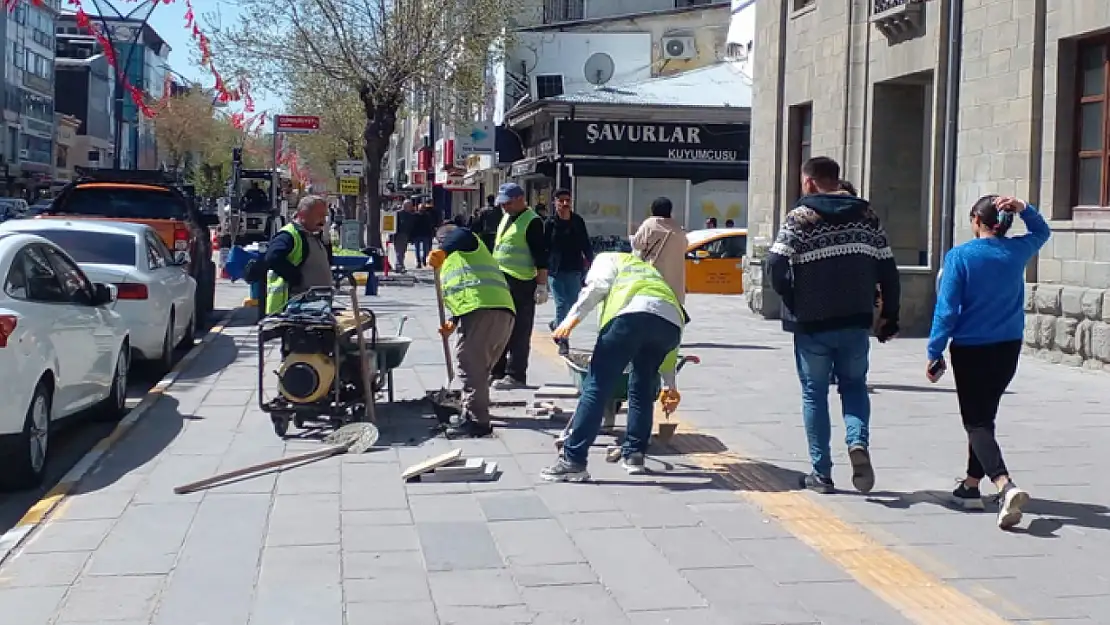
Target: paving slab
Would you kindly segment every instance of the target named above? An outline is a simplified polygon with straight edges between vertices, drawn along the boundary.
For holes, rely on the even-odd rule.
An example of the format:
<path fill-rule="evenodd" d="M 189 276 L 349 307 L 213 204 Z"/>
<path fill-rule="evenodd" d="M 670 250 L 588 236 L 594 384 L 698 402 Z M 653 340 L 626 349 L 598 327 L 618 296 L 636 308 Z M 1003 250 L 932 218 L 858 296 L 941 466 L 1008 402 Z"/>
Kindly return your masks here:
<path fill-rule="evenodd" d="M 554 460 L 553 440 L 563 424 L 528 416 L 529 392 L 495 393 L 497 437 L 472 442 L 432 438 L 425 394 L 445 381 L 430 285 L 385 288 L 371 301 L 387 334 L 408 314 L 405 334 L 415 339 L 404 366 L 396 372 L 397 403 L 380 407 L 383 440 L 371 451 L 243 479 L 183 497 L 172 493 L 173 485 L 320 446 L 315 440 L 279 440 L 257 406 L 253 325 L 239 318 L 187 369 L 151 415 L 122 439 L 55 513 L 0 570 L 0 613 L 22 625 L 92 623 L 166 625 L 333 624 L 436 625 L 881 624 L 955 622 L 1105 622 L 1110 614 L 1110 508 L 1094 477 L 1110 444 L 1110 426 L 1101 407 L 1110 378 L 1026 359 L 1003 408 L 1000 438 L 1017 477 L 1035 496 L 1020 532 L 999 533 L 990 514 L 966 514 L 946 507 L 943 495 L 962 467 L 966 448 L 949 379 L 930 386 L 921 379 L 922 341 L 897 340 L 873 349 L 873 441 L 879 484 L 869 497 L 847 492 L 825 497 L 798 492 L 792 482 L 807 466 L 790 341 L 775 324 L 750 317 L 741 298 L 692 296 L 685 351 L 703 359 L 680 374 L 679 432 L 668 447 L 652 447 L 649 476 L 630 476 L 602 460 L 606 435 L 590 454 L 594 484 L 548 484 L 537 473 Z M 402 483 L 405 467 L 452 449 L 497 462 L 503 473 L 493 482 Z M 567 372 L 543 334 L 551 313 L 549 305 L 538 314 L 530 377 L 538 383 L 568 384 Z M 589 348 L 597 328 L 591 321 L 575 332 L 574 346 Z M 840 426 L 834 417 L 834 451 L 843 459 Z M 843 461 L 835 468 L 837 483 L 850 484 Z"/>

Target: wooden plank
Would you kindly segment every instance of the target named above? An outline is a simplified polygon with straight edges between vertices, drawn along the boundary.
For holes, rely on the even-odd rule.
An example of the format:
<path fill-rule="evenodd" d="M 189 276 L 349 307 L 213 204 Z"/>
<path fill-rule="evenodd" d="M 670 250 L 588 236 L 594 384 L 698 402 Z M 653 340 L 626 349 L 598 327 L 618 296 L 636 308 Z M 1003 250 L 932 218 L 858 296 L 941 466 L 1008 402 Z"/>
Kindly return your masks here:
<path fill-rule="evenodd" d="M 410 466 L 402 474 L 402 480 L 406 481 L 423 474 L 433 471 L 438 468 L 449 464 L 461 458 L 463 452 L 461 448 L 457 448 L 450 451 Z"/>

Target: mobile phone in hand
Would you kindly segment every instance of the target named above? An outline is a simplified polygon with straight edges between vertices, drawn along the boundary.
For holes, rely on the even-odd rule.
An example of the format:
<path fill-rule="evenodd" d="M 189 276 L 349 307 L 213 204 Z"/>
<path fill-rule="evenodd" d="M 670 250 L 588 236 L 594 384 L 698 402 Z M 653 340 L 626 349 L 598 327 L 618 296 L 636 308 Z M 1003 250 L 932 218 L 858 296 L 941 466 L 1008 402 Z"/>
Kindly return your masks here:
<path fill-rule="evenodd" d="M 946 362 L 942 357 L 930 365 L 927 371 L 928 375 L 932 378 L 934 382 L 940 379 L 940 378 L 945 372 L 947 368 Z"/>

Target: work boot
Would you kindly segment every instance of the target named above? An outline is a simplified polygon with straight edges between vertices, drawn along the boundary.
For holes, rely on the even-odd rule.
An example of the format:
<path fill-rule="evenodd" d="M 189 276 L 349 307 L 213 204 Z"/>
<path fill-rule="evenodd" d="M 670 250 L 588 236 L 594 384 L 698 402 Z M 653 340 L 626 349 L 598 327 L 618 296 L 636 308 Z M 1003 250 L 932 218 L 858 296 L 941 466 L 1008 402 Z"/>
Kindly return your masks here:
<path fill-rule="evenodd" d="M 445 437 L 449 439 L 462 438 L 482 438 L 492 435 L 493 431 L 492 425 L 485 423 L 481 423 L 468 418 L 458 423 L 448 426 L 445 432 Z"/>
<path fill-rule="evenodd" d="M 496 380 L 491 384 L 491 388 L 497 390 L 514 390 L 526 388 L 527 386 L 526 382 L 515 378 L 507 375 L 500 379 Z"/>

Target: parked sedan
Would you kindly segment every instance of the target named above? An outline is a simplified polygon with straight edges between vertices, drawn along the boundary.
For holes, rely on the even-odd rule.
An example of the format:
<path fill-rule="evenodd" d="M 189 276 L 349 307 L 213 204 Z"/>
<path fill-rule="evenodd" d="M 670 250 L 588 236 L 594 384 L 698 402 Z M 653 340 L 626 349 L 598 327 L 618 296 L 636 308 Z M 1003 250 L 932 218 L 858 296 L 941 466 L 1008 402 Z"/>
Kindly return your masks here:
<path fill-rule="evenodd" d="M 21 220 L 4 224 L 0 229 L 32 233 L 52 241 L 72 256 L 92 280 L 116 285 L 119 297 L 113 309 L 124 318 L 129 329 L 132 348 L 139 359 L 154 361 L 159 376 L 172 368 L 175 346 L 189 347 L 193 345 L 196 308 L 196 282 L 187 272 L 188 257 L 186 252 L 172 253 L 150 226 L 125 222 L 74 220 Z"/>
<path fill-rule="evenodd" d="M 747 230 L 743 228 L 720 228 L 691 231 L 687 235 L 686 272 L 686 287 L 688 293 L 721 294 L 743 294 L 743 260 L 746 253 L 747 237 Z"/>
<path fill-rule="evenodd" d="M 98 416 L 115 420 L 124 414 L 130 360 L 130 345 L 126 326 L 120 315 L 112 310 L 117 294 L 114 286 L 92 282 L 67 253 L 46 239 L 32 234 L 0 229 L 0 390 L 4 408 L 0 410 L 0 485 L 8 487 L 33 487 L 43 480 L 49 455 L 50 434 L 56 422 L 94 407 Z"/>

